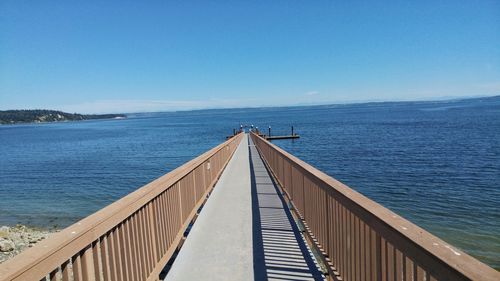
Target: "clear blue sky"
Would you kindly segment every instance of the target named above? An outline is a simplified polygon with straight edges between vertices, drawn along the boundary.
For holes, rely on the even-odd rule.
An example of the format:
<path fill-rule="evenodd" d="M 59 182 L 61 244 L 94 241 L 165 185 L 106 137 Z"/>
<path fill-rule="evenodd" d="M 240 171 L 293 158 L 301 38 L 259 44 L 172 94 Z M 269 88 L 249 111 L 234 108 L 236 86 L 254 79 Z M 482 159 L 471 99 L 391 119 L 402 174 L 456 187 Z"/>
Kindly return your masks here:
<path fill-rule="evenodd" d="M 310 104 L 382 100 L 417 100 L 450 97 L 500 94 L 500 1 L 490 1 L 221 1 L 40 1 L 0 0 L 0 109 L 44 108 L 83 112 L 117 112 L 150 111 L 213 107 Z"/>

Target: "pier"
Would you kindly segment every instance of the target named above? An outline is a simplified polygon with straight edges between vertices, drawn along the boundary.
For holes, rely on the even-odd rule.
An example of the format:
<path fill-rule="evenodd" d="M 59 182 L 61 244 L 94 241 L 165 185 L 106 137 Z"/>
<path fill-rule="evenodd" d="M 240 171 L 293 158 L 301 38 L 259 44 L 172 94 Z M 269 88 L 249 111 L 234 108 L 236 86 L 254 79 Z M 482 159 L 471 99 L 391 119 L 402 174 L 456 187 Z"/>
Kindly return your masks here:
<path fill-rule="evenodd" d="M 134 281 L 151 280 L 341 280 L 345 281 L 382 280 L 394 281 L 399 280 L 500 280 L 500 273 L 315 168 L 268 141 L 272 137 L 271 133 L 264 137 L 252 132 L 236 134 L 221 144 L 165 175 L 43 241 L 0 266 L 0 281 L 54 280 L 118 280 Z"/>
<path fill-rule="evenodd" d="M 268 134 L 265 134 L 260 131 L 257 127 L 245 125 L 240 125 L 240 129 L 239 130 L 233 129 L 233 134 L 226 137 L 226 139 L 229 139 L 235 136 L 240 133 L 244 132 L 245 128 L 249 128 L 249 131 L 267 140 L 273 140 L 292 139 L 296 139 L 300 138 L 300 135 L 295 133 L 294 128 L 294 126 L 291 126 L 291 134 L 289 135 L 272 135 L 271 132 L 271 126 L 268 127 Z"/>

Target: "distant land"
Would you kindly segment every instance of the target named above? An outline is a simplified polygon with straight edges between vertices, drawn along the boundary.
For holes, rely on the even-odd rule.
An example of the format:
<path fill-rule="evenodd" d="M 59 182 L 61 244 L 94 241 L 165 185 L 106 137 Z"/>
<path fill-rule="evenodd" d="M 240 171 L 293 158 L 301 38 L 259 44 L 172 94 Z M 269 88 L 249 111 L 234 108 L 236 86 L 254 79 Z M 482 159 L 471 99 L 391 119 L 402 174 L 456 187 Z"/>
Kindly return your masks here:
<path fill-rule="evenodd" d="M 30 123 L 55 122 L 72 121 L 76 121 L 96 119 L 126 118 L 126 115 L 122 114 L 89 114 L 68 113 L 60 111 L 50 110 L 8 110 L 4 111 L 0 111 L 0 124 L 7 124 Z"/>
<path fill-rule="evenodd" d="M 252 109 L 267 110 L 273 110 L 278 108 L 291 110 L 303 108 L 330 108 L 335 107 L 341 108 L 364 107 L 369 106 L 373 107 L 382 106 L 397 106 L 410 104 L 415 105 L 421 105 L 425 107 L 433 108 L 437 106 L 442 105 L 451 109 L 465 107 L 487 107 L 490 109 L 500 110 L 500 95 L 493 96 L 480 96 L 451 98 L 445 99 L 417 100 L 384 100 L 364 101 L 344 103 L 331 103 L 309 104 L 282 105 L 270 106 L 225 107 L 204 108 L 196 109 L 182 109 L 176 110 L 128 112 L 127 117 L 135 117 L 139 116 L 143 117 L 151 116 L 152 114 L 178 112 L 200 112 L 207 113 L 219 111 L 242 110 Z"/>
<path fill-rule="evenodd" d="M 500 95 L 493 96 L 466 97 L 432 100 L 384 101 L 363 101 L 348 103 L 303 104 L 291 105 L 263 106 L 257 106 L 226 108 L 225 107 L 217 108 L 187 109 L 158 111 L 131 112 L 124 114 L 87 114 L 69 113 L 53 110 L 0 110 L 0 124 L 35 123 L 50 122 L 73 121 L 100 119 L 122 118 L 142 116 L 142 117 L 157 113 L 182 112 L 208 112 L 223 110 L 236 110 L 255 109 L 268 110 L 278 108 L 286 109 L 303 108 L 311 108 L 315 107 L 320 108 L 341 107 L 372 106 L 374 107 L 379 106 L 413 104 L 419 104 L 427 108 L 422 110 L 432 110 L 441 104 L 446 108 L 451 109 L 465 107 L 482 107 L 487 106 L 489 109 L 494 108 L 500 110 Z"/>

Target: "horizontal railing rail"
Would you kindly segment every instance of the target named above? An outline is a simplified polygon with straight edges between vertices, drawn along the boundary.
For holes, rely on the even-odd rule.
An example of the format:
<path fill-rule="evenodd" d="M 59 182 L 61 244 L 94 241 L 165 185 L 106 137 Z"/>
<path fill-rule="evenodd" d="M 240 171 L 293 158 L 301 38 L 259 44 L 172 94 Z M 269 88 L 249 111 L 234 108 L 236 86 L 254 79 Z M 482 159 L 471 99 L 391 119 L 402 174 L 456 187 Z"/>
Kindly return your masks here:
<path fill-rule="evenodd" d="M 304 224 L 306 233 L 321 253 L 329 268 L 330 276 L 333 280 L 406 280 L 483 280 L 496 281 L 500 280 L 499 272 L 440 239 L 377 203 L 371 200 L 259 136 L 252 134 L 251 136 L 266 164 L 281 187 L 300 221 Z"/>
<path fill-rule="evenodd" d="M 0 266 L 0 281 L 52 280 L 77 281 L 84 280 L 111 280 L 124 281 L 159 280 L 160 273 L 179 245 L 186 229 L 211 190 L 245 134 L 239 134 L 169 173 L 146 185 L 95 213 L 43 241 Z"/>

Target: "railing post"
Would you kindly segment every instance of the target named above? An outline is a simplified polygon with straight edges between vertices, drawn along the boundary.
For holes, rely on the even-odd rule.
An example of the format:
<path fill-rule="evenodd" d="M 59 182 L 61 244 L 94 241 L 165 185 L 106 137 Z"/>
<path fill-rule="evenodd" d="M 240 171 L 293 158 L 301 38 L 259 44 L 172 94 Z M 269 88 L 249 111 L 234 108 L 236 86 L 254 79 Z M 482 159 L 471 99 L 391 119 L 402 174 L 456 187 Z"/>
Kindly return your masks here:
<path fill-rule="evenodd" d="M 376 233 L 376 251 L 375 255 L 376 259 L 376 264 L 375 269 L 376 273 L 376 277 L 378 281 L 382 281 L 382 257 L 383 259 L 382 252 L 382 239 L 379 233 Z"/>
<path fill-rule="evenodd" d="M 99 240 L 98 240 L 92 243 L 92 255 L 93 263 L 94 277 L 96 281 L 100 280 L 100 265 L 98 256 L 99 254 L 99 249 L 101 245 L 100 244 Z"/>
<path fill-rule="evenodd" d="M 63 263 L 61 267 L 62 276 L 62 280 L 65 281 L 69 281 L 70 279 L 69 265 L 69 261 L 67 261 Z M 106 278 L 105 280 L 107 280 Z"/>
<path fill-rule="evenodd" d="M 82 259 L 82 276 L 83 280 L 91 280 L 94 274 L 92 267 L 89 265 L 93 264 L 91 263 L 92 251 L 91 245 L 88 245 L 83 251 L 81 259 Z"/>
<path fill-rule="evenodd" d="M 157 229 L 156 220 L 155 222 L 156 215 L 155 208 L 153 208 L 153 204 L 155 203 L 154 199 L 153 201 L 151 201 L 149 205 L 148 204 L 149 209 L 148 211 L 150 223 L 151 227 L 150 227 L 152 243 L 153 255 L 153 260 L 154 264 L 153 269 L 155 268 L 159 258 L 157 246 L 158 241 L 157 240 Z"/>
<path fill-rule="evenodd" d="M 177 185 L 178 193 L 179 211 L 180 219 L 180 223 L 182 226 L 183 222 L 183 213 L 182 198 L 182 194 L 180 184 L 180 182 L 177 182 L 176 185 Z"/>
<path fill-rule="evenodd" d="M 80 253 L 78 253 L 72 258 L 72 262 L 73 274 L 74 281 L 80 281 L 82 280 L 81 267 L 81 260 Z"/>

